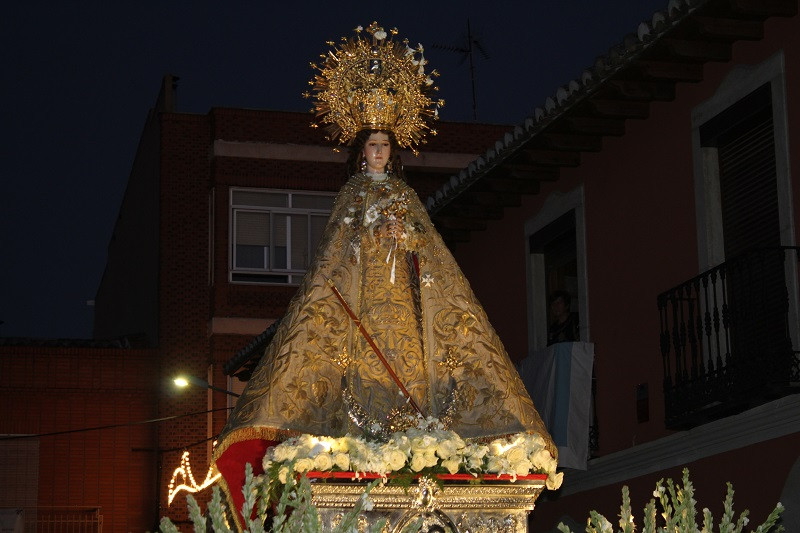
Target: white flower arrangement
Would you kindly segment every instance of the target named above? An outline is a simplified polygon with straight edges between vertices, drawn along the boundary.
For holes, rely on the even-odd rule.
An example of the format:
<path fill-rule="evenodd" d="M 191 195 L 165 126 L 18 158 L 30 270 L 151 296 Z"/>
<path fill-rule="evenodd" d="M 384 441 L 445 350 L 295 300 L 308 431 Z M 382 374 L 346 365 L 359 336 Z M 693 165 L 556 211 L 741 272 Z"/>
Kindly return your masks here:
<path fill-rule="evenodd" d="M 482 474 L 508 475 L 512 481 L 529 474 L 547 474 L 546 485 L 551 491 L 559 488 L 563 480 L 563 472 L 557 472 L 557 462 L 546 448 L 544 439 L 538 434 L 520 433 L 507 438 L 495 439 L 487 445 L 464 441 L 457 433 L 445 429 L 439 421 L 432 418 L 424 419 L 420 417 L 417 426 L 393 433 L 386 442 L 377 442 L 349 435 L 337 438 L 304 434 L 287 440 L 268 450 L 263 460 L 264 472 L 275 472 L 279 482 L 286 483 L 292 467 L 296 473 L 343 471 L 357 474 L 373 473 L 385 478 L 395 474 L 469 474 L 476 479 Z"/>

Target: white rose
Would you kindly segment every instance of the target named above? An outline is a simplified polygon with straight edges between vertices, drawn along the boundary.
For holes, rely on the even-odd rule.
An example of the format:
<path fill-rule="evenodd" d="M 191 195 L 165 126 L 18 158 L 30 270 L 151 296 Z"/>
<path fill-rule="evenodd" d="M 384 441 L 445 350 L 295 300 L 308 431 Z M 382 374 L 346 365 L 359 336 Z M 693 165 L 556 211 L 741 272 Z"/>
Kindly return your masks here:
<path fill-rule="evenodd" d="M 549 475 L 546 481 L 546 485 L 547 489 L 552 490 L 556 490 L 562 485 L 564 473 L 562 472 Z"/>
<path fill-rule="evenodd" d="M 427 467 L 433 467 L 437 465 L 439 461 L 438 457 L 436 455 L 434 450 L 430 449 L 428 451 L 427 449 L 423 455 Z"/>
<path fill-rule="evenodd" d="M 445 440 L 438 443 L 436 447 L 436 454 L 443 459 L 447 459 L 455 455 L 457 450 L 457 447 L 455 442 L 451 440 Z"/>
<path fill-rule="evenodd" d="M 294 465 L 295 471 L 299 473 L 311 471 L 314 467 L 314 461 L 309 458 L 301 458 L 296 461 Z"/>
<path fill-rule="evenodd" d="M 541 449 L 536 452 L 529 457 L 531 461 L 535 467 L 547 470 L 547 466 L 551 465 L 552 458 L 549 452 L 545 449 Z"/>
<path fill-rule="evenodd" d="M 425 468 L 426 464 L 425 456 L 421 453 L 417 453 L 412 456 L 410 467 L 412 471 L 417 472 Z"/>
<path fill-rule="evenodd" d="M 284 466 L 279 469 L 278 475 L 278 479 L 281 483 L 285 484 L 286 483 L 288 479 L 289 471 L 288 467 Z"/>
<path fill-rule="evenodd" d="M 517 463 L 523 460 L 527 460 L 527 453 L 525 449 L 521 446 L 516 446 L 509 449 L 506 453 L 506 457 L 511 464 Z"/>
<path fill-rule="evenodd" d="M 450 474 L 454 474 L 458 472 L 461 462 L 458 458 L 452 458 L 454 459 L 449 459 L 442 461 L 442 466 L 448 470 Z"/>
<path fill-rule="evenodd" d="M 284 462 L 293 459 L 294 457 L 289 458 L 290 451 L 296 454 L 296 451 L 285 445 L 279 445 L 273 449 L 273 457 L 274 461 L 279 462 Z"/>
<path fill-rule="evenodd" d="M 330 454 L 326 453 L 320 453 L 314 458 L 313 463 L 315 470 L 324 471 L 330 470 L 333 466 L 333 462 Z"/>
<path fill-rule="evenodd" d="M 518 462 L 512 462 L 511 467 L 516 475 L 526 475 L 530 473 L 532 466 L 531 462 L 526 459 L 524 459 Z"/>
<path fill-rule="evenodd" d="M 336 466 L 342 470 L 346 471 L 350 469 L 350 457 L 345 453 L 336 453 L 333 457 L 333 461 Z"/>
<path fill-rule="evenodd" d="M 407 458 L 405 453 L 398 449 L 390 449 L 386 455 L 385 459 L 388 466 L 389 471 L 397 471 L 401 469 L 405 466 Z"/>

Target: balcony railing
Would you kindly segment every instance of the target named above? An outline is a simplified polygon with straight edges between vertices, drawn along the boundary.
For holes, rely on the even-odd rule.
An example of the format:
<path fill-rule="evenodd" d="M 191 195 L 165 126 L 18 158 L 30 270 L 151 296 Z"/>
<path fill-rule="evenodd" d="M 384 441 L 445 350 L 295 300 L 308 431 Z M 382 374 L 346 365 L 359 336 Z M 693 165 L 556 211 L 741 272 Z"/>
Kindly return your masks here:
<path fill-rule="evenodd" d="M 663 360 L 666 424 L 668 428 L 680 429 L 692 427 L 739 412 L 782 396 L 800 391 L 800 368 L 797 340 L 797 309 L 794 292 L 786 288 L 795 286 L 798 272 L 798 247 L 783 247 L 754 250 L 719 265 L 657 296 L 661 327 L 660 341 Z"/>
<path fill-rule="evenodd" d="M 24 531 L 40 533 L 102 533 L 103 525 L 103 516 L 99 507 L 27 507 L 23 508 Z"/>

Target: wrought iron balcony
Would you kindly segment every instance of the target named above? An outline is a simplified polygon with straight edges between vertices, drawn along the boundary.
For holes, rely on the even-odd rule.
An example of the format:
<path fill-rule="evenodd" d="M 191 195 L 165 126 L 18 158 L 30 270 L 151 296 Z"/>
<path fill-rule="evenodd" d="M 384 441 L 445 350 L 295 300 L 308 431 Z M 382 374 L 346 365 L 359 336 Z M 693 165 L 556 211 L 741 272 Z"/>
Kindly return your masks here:
<path fill-rule="evenodd" d="M 798 304 L 796 300 L 796 283 L 798 272 L 798 246 L 754 250 L 727 261 L 659 295 L 660 341 L 663 361 L 666 426 L 672 429 L 685 429 L 728 416 L 774 399 L 800 391 L 800 359 L 797 342 Z"/>

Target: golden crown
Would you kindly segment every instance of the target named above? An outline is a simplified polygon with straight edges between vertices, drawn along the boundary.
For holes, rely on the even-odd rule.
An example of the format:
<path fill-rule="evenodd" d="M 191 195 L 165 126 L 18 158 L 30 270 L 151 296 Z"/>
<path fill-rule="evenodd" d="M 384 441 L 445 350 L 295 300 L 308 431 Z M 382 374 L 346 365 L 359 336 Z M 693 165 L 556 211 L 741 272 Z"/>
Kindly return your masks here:
<path fill-rule="evenodd" d="M 318 121 L 327 127 L 328 139 L 348 144 L 360 130 L 379 129 L 393 132 L 400 147 L 410 147 L 425 142 L 424 136 L 429 130 L 433 136 L 436 132 L 429 123 L 438 118 L 438 108 L 445 104 L 441 99 L 434 101 L 430 96 L 439 89 L 434 85 L 433 78 L 439 76 L 435 70 L 426 75 L 423 47 L 411 48 L 406 40 L 399 42 L 394 40 L 398 30 L 392 29 L 388 33 L 374 21 L 365 30 L 372 38 L 362 36 L 363 29 L 360 25 L 354 30 L 356 35 L 352 38 L 343 37 L 339 48 L 332 40 L 326 43 L 333 48 L 321 57 L 320 64 L 310 64 L 319 71 L 309 83 L 313 87 L 314 107 Z M 311 94 L 307 92 L 303 96 L 310 98 Z"/>

